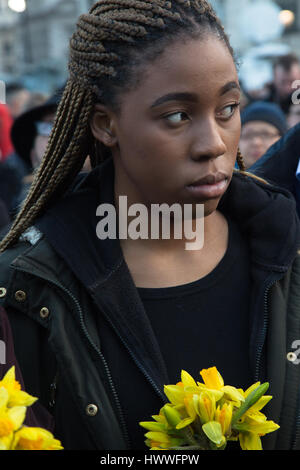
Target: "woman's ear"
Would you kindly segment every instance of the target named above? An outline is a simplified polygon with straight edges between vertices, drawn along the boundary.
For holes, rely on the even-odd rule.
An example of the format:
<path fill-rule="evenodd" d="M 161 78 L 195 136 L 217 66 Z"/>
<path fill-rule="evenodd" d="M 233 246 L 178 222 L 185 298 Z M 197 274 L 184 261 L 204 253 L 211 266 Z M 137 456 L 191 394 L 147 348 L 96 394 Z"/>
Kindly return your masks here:
<path fill-rule="evenodd" d="M 103 144 L 108 147 L 114 147 L 117 143 L 117 139 L 114 130 L 114 119 L 112 111 L 105 106 L 101 104 L 96 104 L 94 110 L 90 123 L 92 133 L 95 138 L 96 139 Z"/>

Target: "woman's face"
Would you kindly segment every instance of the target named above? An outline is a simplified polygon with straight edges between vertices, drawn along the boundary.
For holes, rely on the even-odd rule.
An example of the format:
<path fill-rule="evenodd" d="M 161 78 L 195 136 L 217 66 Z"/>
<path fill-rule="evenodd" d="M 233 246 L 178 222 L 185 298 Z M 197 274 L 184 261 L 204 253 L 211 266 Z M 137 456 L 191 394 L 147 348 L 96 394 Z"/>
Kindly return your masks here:
<path fill-rule="evenodd" d="M 238 107 L 240 98 L 240 92 L 235 64 L 230 53 L 224 44 L 213 36 L 203 39 L 193 39 L 183 42 L 177 42 L 167 47 L 163 53 L 142 71 L 142 78 L 136 88 L 122 95 L 120 111 L 112 116 L 110 127 L 116 139 L 116 144 L 112 149 L 115 168 L 115 187 L 117 195 L 127 195 L 130 203 L 138 202 L 146 205 L 166 203 L 170 205 L 174 203 L 186 204 L 197 203 L 205 205 L 205 216 L 215 211 L 231 180 L 236 158 L 240 134 L 240 115 Z"/>

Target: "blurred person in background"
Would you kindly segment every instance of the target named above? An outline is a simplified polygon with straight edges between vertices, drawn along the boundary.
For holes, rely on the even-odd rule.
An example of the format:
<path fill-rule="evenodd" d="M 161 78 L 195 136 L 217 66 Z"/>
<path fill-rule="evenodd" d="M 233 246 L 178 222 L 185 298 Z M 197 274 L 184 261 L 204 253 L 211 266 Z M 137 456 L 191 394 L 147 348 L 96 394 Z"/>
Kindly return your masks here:
<path fill-rule="evenodd" d="M 298 57 L 294 54 L 288 54 L 278 58 L 273 67 L 273 81 L 267 88 L 267 96 L 263 99 L 266 101 L 275 103 L 279 105 L 284 113 L 287 114 L 289 110 L 291 102 L 291 97 L 295 90 L 292 85 L 296 80 L 300 80 L 300 62 Z"/>
<path fill-rule="evenodd" d="M 284 114 L 276 104 L 258 101 L 246 106 L 241 113 L 241 118 L 242 126 L 240 142 L 240 150 L 243 156 L 246 169 L 250 168 L 253 164 L 263 156 L 269 148 L 285 134 L 287 130 L 287 122 Z"/>
<path fill-rule="evenodd" d="M 7 85 L 6 90 L 6 102 L 11 114 L 12 118 L 15 119 L 21 114 L 23 113 L 31 97 L 31 92 L 21 85 L 17 84 L 10 84 L 12 85 Z"/>
<path fill-rule="evenodd" d="M 46 101 L 39 105 L 27 110 L 17 117 L 13 124 L 11 131 L 11 136 L 17 157 L 19 157 L 23 166 L 23 188 L 15 203 L 16 210 L 25 197 L 33 179 L 34 172 L 40 164 L 46 149 L 49 137 L 51 133 L 60 96 L 58 92 Z"/>
<path fill-rule="evenodd" d="M 11 130 L 11 136 L 14 147 L 17 154 L 21 159 L 26 170 L 23 179 L 23 189 L 15 204 L 16 210 L 26 196 L 34 177 L 34 173 L 41 163 L 44 155 L 53 126 L 57 109 L 63 90 L 61 89 L 54 93 L 48 100 L 38 106 L 28 110 L 19 116 L 15 121 Z M 91 166 L 88 158 L 83 168 L 83 171 L 89 171 Z"/>
<path fill-rule="evenodd" d="M 277 185 L 293 194 L 296 202 L 298 215 L 300 218 L 300 123 L 292 128 L 278 141 L 268 150 L 264 156 L 249 169 L 249 172 L 265 179 L 272 184 Z"/>

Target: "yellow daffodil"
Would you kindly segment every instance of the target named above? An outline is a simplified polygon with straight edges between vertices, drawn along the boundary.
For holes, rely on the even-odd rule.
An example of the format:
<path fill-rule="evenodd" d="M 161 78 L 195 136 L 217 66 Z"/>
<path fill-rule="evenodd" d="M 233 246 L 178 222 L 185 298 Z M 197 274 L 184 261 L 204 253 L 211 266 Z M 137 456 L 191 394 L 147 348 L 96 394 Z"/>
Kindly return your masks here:
<path fill-rule="evenodd" d="M 155 448 L 167 450 L 173 447 L 177 447 L 183 445 L 186 441 L 182 438 L 172 437 L 166 433 L 160 432 L 149 432 L 144 435 L 148 439 L 145 441 L 147 446 L 154 450 Z"/>
<path fill-rule="evenodd" d="M 23 427 L 15 433 L 14 439 L 12 445 L 12 450 L 62 450 L 63 448 L 59 440 L 55 439 L 52 434 L 48 431 L 44 429 L 36 427 Z"/>
<path fill-rule="evenodd" d="M 217 447 L 215 448 L 220 448 L 225 446 L 226 444 L 226 439 L 223 434 L 220 422 L 212 421 L 205 424 L 204 424 L 202 428 L 205 434 L 209 439 L 211 447 L 212 448 Z"/>
<path fill-rule="evenodd" d="M 235 405 L 238 406 L 244 401 L 244 397 L 240 390 L 232 386 L 224 385 L 224 381 L 222 376 L 218 371 L 216 367 L 212 367 L 210 368 L 201 370 L 200 373 L 203 379 L 205 385 L 208 389 L 221 391 L 224 395 L 224 398 L 234 402 Z M 198 386 L 203 387 L 203 384 L 199 383 L 198 382 Z"/>
<path fill-rule="evenodd" d="M 27 407 L 32 405 L 38 399 L 21 390 L 19 382 L 15 378 L 15 369 L 13 366 L 0 382 L 0 450 L 58 450 L 63 449 L 61 444 L 51 433 L 44 429 L 40 428 L 32 428 L 24 426 L 24 422 L 26 414 Z"/>
<path fill-rule="evenodd" d="M 26 407 L 22 406 L 17 406 L 8 408 L 7 406 L 9 399 L 9 395 L 8 390 L 1 386 L 0 391 L 0 450 L 5 450 L 9 449 L 11 444 L 14 432 L 18 430 L 22 425 L 25 418 L 26 412 Z"/>
<path fill-rule="evenodd" d="M 231 429 L 231 424 L 233 409 L 233 407 L 231 403 L 224 403 L 222 407 L 218 406 L 215 412 L 215 418 L 214 416 L 215 421 L 219 422 L 221 426 L 222 432 L 224 436 L 230 435 Z"/>
<path fill-rule="evenodd" d="M 9 398 L 7 406 L 9 407 L 18 406 L 30 406 L 38 399 L 21 390 L 21 386 L 19 382 L 15 378 L 15 368 L 13 365 L 8 371 L 0 382 L 0 387 L 4 387 L 8 392 Z"/>
<path fill-rule="evenodd" d="M 272 421 L 267 420 L 266 416 L 260 410 L 273 398 L 265 394 L 269 387 L 269 383 L 262 384 L 258 382 L 252 385 L 246 391 L 224 384 L 223 378 L 215 366 L 200 372 L 204 383 L 197 382 L 185 371 L 181 371 L 181 381 L 174 385 L 168 385 L 163 388 L 170 402 L 161 409 L 158 415 L 151 416 L 155 422 L 143 422 L 139 423 L 149 431 L 146 435 L 146 444 L 153 450 L 186 450 L 225 449 L 228 440 L 239 441 L 242 449 L 247 450 L 258 450 L 262 449 L 261 437 L 278 429 L 278 425 Z"/>
<path fill-rule="evenodd" d="M 258 421 L 248 416 L 247 415 L 239 425 L 238 425 L 240 430 L 239 439 L 242 450 L 262 450 L 261 436 L 275 431 L 280 427 L 272 421 L 270 421 L 265 417 L 264 422 L 260 417 Z"/>
<path fill-rule="evenodd" d="M 216 401 L 214 395 L 208 391 L 199 393 L 199 395 L 194 395 L 193 400 L 194 405 L 196 412 L 199 417 L 202 424 L 204 424 L 214 420 L 216 409 Z"/>

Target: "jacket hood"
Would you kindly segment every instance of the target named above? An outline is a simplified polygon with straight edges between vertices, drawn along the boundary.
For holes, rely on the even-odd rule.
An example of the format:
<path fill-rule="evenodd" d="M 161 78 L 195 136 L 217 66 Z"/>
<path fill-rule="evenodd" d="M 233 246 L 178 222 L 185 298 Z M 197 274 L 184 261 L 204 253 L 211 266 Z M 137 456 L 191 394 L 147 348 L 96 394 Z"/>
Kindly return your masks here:
<path fill-rule="evenodd" d="M 56 252 L 60 254 L 78 278 L 88 287 L 103 281 L 112 274 L 115 270 L 124 260 L 119 241 L 111 239 L 101 240 L 96 236 L 96 227 L 100 220 L 96 215 L 96 210 L 99 205 L 105 203 L 114 204 L 114 169 L 112 159 L 108 160 L 80 180 L 73 191 L 52 206 L 42 218 L 37 221 L 36 225 L 46 237 Z M 299 220 L 297 216 L 295 200 L 289 192 L 278 187 L 262 183 L 251 177 L 235 172 L 228 190 L 220 202 L 219 209 L 236 221 L 241 231 L 248 238 L 253 262 L 262 266 L 264 270 L 273 271 L 286 271 L 294 258 L 298 249 L 300 237 Z"/>

